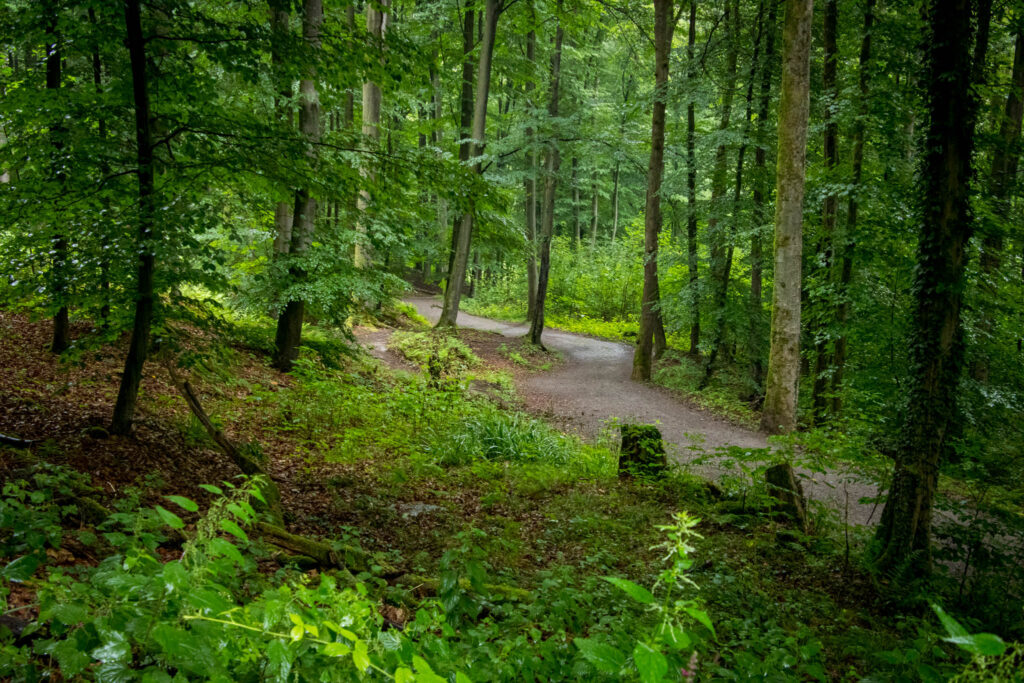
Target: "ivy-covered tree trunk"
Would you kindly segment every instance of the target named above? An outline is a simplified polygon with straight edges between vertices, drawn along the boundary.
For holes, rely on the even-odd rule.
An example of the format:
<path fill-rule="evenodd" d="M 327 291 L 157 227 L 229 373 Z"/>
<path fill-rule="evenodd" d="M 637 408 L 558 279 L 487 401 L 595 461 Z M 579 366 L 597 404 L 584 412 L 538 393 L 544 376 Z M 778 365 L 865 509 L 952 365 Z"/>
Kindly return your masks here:
<path fill-rule="evenodd" d="M 695 356 L 700 355 L 701 321 L 699 279 L 699 268 L 697 234 L 698 226 L 696 207 L 696 156 L 695 151 L 696 129 L 696 118 L 694 98 L 692 94 L 688 97 L 687 108 L 686 157 L 687 161 L 687 242 L 688 288 L 691 321 L 690 328 L 690 353 Z M 687 77 L 690 88 L 694 87 L 697 75 L 695 52 L 697 8 L 696 0 L 690 0 L 689 13 L 687 50 L 688 70 Z"/>
<path fill-rule="evenodd" d="M 110 432 L 116 435 L 125 435 L 131 432 L 143 370 L 147 355 L 156 299 L 154 290 L 155 270 L 155 246 L 159 237 L 155 232 L 155 200 L 154 159 L 152 141 L 152 126 L 146 58 L 146 40 L 142 31 L 140 0 L 125 0 L 126 44 L 129 54 L 132 82 L 132 93 L 135 112 L 136 168 L 138 187 L 136 251 L 139 255 L 136 284 L 133 326 L 113 414 Z"/>
<path fill-rule="evenodd" d="M 852 249 L 857 237 L 859 202 L 859 194 L 861 190 L 867 114 L 869 110 L 871 40 L 874 21 L 875 0 L 865 0 L 862 39 L 859 60 L 858 93 L 858 116 L 855 120 L 852 137 L 852 190 L 848 198 L 845 232 L 837 242 L 838 248 L 839 271 L 836 294 L 837 304 L 836 320 L 837 334 L 834 350 L 834 365 L 831 380 L 831 413 L 838 416 L 842 409 L 842 389 L 847 353 L 848 335 L 846 327 L 849 315 L 850 306 L 848 289 L 852 278 Z"/>
<path fill-rule="evenodd" d="M 754 166 L 753 199 L 755 225 L 751 233 L 750 248 L 750 260 L 751 264 L 748 321 L 748 350 L 752 383 L 756 390 L 762 387 L 764 376 L 762 340 L 763 334 L 763 270 L 764 260 L 762 231 L 769 219 L 767 204 L 770 187 L 767 162 L 768 122 L 770 108 L 772 77 L 774 70 L 775 44 L 779 2 L 768 2 L 768 13 L 765 30 L 765 52 L 761 71 Z"/>
<path fill-rule="evenodd" d="M 532 344 L 543 347 L 542 336 L 544 325 L 546 296 L 550 269 L 550 245 L 553 234 L 555 203 L 555 195 L 557 187 L 557 177 L 560 161 L 558 145 L 552 141 L 548 146 L 545 165 L 545 185 L 542 212 L 542 223 L 538 247 L 539 263 L 536 299 L 533 317 L 530 321 L 529 337 Z M 562 1 L 557 0 L 557 20 L 554 49 L 551 59 L 551 80 L 548 109 L 549 125 L 553 125 L 559 114 L 560 81 L 563 32 L 561 17 Z"/>
<path fill-rule="evenodd" d="M 799 344 L 800 340 L 802 231 L 802 215 L 805 181 L 806 140 L 809 111 L 809 61 L 813 0 L 786 0 L 783 35 L 781 101 L 779 106 L 774 259 L 775 264 L 769 362 L 761 426 L 768 433 L 790 432 L 795 428 L 800 360 Z"/>
<path fill-rule="evenodd" d="M 298 356 L 305 308 L 304 301 L 298 298 L 291 298 L 279 315 L 275 340 L 274 366 L 284 372 L 290 371 Z M 300 80 L 299 93 L 300 97 L 299 124 L 300 133 L 308 144 L 308 154 L 313 157 L 316 153 L 315 146 L 320 140 L 320 112 L 316 81 L 315 61 L 308 66 L 304 77 Z M 296 192 L 293 225 L 290 238 L 289 254 L 294 258 L 301 258 L 309 249 L 314 238 L 317 209 L 317 201 L 307 187 Z M 323 17 L 322 0 L 303 0 L 303 37 L 315 52 L 319 50 L 321 25 Z M 296 265 L 291 268 L 291 275 L 296 281 L 306 276 L 301 266 Z"/>
<path fill-rule="evenodd" d="M 62 230 L 58 229 L 53 236 L 52 295 L 58 309 L 53 318 L 52 334 L 50 350 L 55 353 L 61 353 L 70 347 L 69 311 L 67 303 L 68 291 L 68 241 Z M 57 105 L 62 79 L 62 65 L 61 38 L 58 32 L 59 4 L 53 0 L 47 0 L 46 7 L 48 18 L 46 73 L 46 87 L 51 96 L 53 106 Z M 62 159 L 64 128 L 62 117 L 57 113 L 50 131 L 52 151 L 52 166 L 55 180 L 59 186 L 64 184 L 65 176 Z"/>
<path fill-rule="evenodd" d="M 632 379 L 639 381 L 650 381 L 655 342 L 655 332 L 660 323 L 660 313 L 658 309 L 660 297 L 658 277 L 658 242 L 661 226 L 661 189 L 664 165 L 666 102 L 669 73 L 669 59 L 674 28 L 673 0 L 655 0 L 654 46 L 655 50 L 655 93 L 652 111 L 651 146 L 648 169 L 645 210 L 644 251 L 644 279 L 639 330 L 633 360 Z"/>
<path fill-rule="evenodd" d="M 940 464 L 961 427 L 956 400 L 964 356 L 961 310 L 966 279 L 967 247 L 972 231 L 969 201 L 976 105 L 971 86 L 970 28 L 972 23 L 971 0 L 931 0 L 928 13 L 930 31 L 927 41 L 926 107 L 928 115 L 926 141 L 920 163 L 921 201 L 918 253 L 913 290 L 915 304 L 909 350 L 911 364 L 910 383 L 906 390 L 908 403 L 892 481 L 876 536 L 879 567 L 890 568 L 912 565 L 925 571 L 929 569 L 932 510 Z"/>
<path fill-rule="evenodd" d="M 482 154 L 485 140 L 487 106 L 490 87 L 491 69 L 496 30 L 501 8 L 500 0 L 486 0 L 481 39 L 473 117 L 472 140 L 469 145 L 470 159 Z M 437 327 L 455 327 L 470 254 L 475 209 L 471 204 L 465 211 L 456 228 L 453 257 L 445 291 L 442 312 Z M 478 160 L 474 169 L 478 175 L 484 171 Z"/>
<path fill-rule="evenodd" d="M 825 127 L 823 145 L 827 187 L 822 209 L 822 230 L 818 244 L 818 255 L 819 285 L 824 293 L 815 298 L 815 362 L 812 387 L 812 414 L 815 422 L 819 423 L 824 419 L 828 405 L 829 373 L 833 358 L 831 352 L 833 345 L 829 343 L 832 332 L 831 318 L 834 311 L 831 288 L 832 283 L 833 245 L 838 205 L 838 197 L 835 187 L 837 180 L 834 176 L 838 163 L 838 126 L 834 113 L 838 95 L 837 83 L 838 37 L 838 13 L 837 0 L 826 0 L 824 18 L 823 86 L 825 95 L 824 112 Z"/>

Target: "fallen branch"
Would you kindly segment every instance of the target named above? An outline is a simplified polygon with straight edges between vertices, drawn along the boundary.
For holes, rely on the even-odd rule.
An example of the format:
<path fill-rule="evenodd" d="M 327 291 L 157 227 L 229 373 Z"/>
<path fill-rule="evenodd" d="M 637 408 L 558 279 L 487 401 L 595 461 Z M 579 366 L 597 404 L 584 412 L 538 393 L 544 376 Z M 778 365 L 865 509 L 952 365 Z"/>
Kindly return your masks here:
<path fill-rule="evenodd" d="M 484 592 L 491 597 L 497 597 L 508 600 L 516 600 L 524 602 L 532 602 L 534 598 L 533 594 L 528 590 L 502 584 L 483 584 Z M 398 578 L 395 582 L 408 586 L 413 590 L 417 590 L 425 594 L 436 594 L 440 586 L 439 579 L 407 574 Z M 464 590 L 472 590 L 472 586 L 468 579 L 460 578 L 459 585 Z"/>
<path fill-rule="evenodd" d="M 0 445 L 7 446 L 15 448 L 24 449 L 30 448 L 36 442 L 33 440 L 27 440 L 1 434 L 0 435 Z"/>

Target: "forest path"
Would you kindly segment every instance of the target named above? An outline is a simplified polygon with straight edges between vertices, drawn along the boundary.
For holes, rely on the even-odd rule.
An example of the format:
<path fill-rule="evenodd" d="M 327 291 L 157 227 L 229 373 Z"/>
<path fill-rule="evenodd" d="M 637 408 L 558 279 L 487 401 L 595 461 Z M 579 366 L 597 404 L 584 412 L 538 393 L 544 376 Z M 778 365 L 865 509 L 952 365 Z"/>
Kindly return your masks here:
<path fill-rule="evenodd" d="M 633 346 L 625 344 L 546 328 L 543 335 L 544 345 L 563 354 L 565 362 L 552 370 L 527 375 L 517 382 L 517 389 L 528 411 L 551 416 L 567 431 L 574 431 L 587 439 L 593 439 L 604 429 L 607 421 L 617 417 L 620 421 L 658 424 L 673 459 L 682 464 L 723 447 L 766 448 L 766 434 L 731 423 L 707 411 L 691 406 L 663 387 L 631 381 Z M 809 478 L 804 481 L 805 491 L 810 497 L 824 501 L 852 523 L 867 524 L 872 521 L 875 506 L 857 503 L 860 498 L 874 496 L 876 487 L 860 482 L 845 482 L 838 473 L 815 474 L 804 472 Z M 500 321 L 459 312 L 457 323 L 460 327 L 497 333 L 509 338 L 522 337 L 528 333 L 528 325 Z M 403 299 L 433 324 L 440 318 L 441 302 L 437 296 L 414 296 Z M 730 469 L 710 463 L 690 468 L 698 474 L 713 479 L 729 473 Z M 386 338 L 371 340 L 380 352 L 386 349 Z"/>

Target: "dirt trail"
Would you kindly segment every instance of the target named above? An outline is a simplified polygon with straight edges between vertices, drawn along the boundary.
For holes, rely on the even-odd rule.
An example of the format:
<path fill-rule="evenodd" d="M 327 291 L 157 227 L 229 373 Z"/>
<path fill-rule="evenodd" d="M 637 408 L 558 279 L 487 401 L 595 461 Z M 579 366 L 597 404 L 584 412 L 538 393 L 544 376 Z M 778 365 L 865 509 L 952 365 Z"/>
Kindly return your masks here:
<path fill-rule="evenodd" d="M 562 353 L 566 362 L 554 370 L 527 375 L 516 387 L 528 410 L 554 416 L 566 427 L 590 439 L 600 433 L 609 419 L 657 424 L 677 461 L 686 463 L 703 454 L 723 447 L 762 448 L 768 446 L 765 434 L 738 426 L 708 412 L 688 405 L 665 389 L 632 381 L 630 377 L 633 349 L 630 345 L 548 329 L 543 334 L 544 345 Z M 871 522 L 873 506 L 856 503 L 859 498 L 875 495 L 875 487 L 860 483 L 843 483 L 838 475 L 829 473 L 804 482 L 805 490 L 812 497 L 825 501 L 844 517 L 848 513 L 850 522 L 864 524 Z M 528 333 L 528 326 L 489 319 L 460 312 L 457 323 L 461 327 L 498 333 L 507 337 L 521 337 Z M 418 296 L 404 299 L 433 324 L 439 319 L 440 298 Z M 699 474 L 713 479 L 726 473 L 724 466 L 704 465 L 694 469 Z M 374 334 L 372 339 L 362 339 L 381 352 L 386 348 L 386 337 Z"/>

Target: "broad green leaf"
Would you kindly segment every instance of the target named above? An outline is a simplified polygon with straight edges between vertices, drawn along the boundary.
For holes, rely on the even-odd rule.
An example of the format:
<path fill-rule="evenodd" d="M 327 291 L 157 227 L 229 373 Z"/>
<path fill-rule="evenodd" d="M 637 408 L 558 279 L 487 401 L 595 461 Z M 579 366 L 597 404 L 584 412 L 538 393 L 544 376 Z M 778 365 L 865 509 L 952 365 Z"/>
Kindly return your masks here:
<path fill-rule="evenodd" d="M 235 522 L 229 519 L 222 519 L 219 524 L 220 529 L 233 535 L 243 541 L 248 541 L 247 533 Z"/>
<path fill-rule="evenodd" d="M 165 524 L 174 529 L 182 529 L 185 525 L 181 518 L 159 505 L 154 508 Z"/>
<path fill-rule="evenodd" d="M 163 496 L 168 500 L 176 504 L 187 511 L 192 512 L 198 511 L 199 507 L 195 502 L 185 497 L 174 495 Z"/>
<path fill-rule="evenodd" d="M 713 637 L 717 638 L 712 622 L 706 611 L 690 606 L 686 606 L 684 609 L 687 614 L 706 627 L 711 632 Z"/>
<path fill-rule="evenodd" d="M 955 644 L 962 649 L 973 654 L 983 656 L 1001 656 L 1006 651 L 1007 645 L 1000 637 L 994 634 L 986 633 L 980 633 L 964 636 L 953 636 L 945 638 L 946 641 Z"/>
<path fill-rule="evenodd" d="M 205 484 L 200 484 L 199 487 L 206 491 L 215 495 L 223 495 L 223 490 L 215 485 Z"/>
<path fill-rule="evenodd" d="M 214 552 L 227 557 L 239 564 L 244 564 L 244 558 L 242 554 L 235 545 L 223 538 L 215 538 L 210 540 L 210 549 Z"/>
<path fill-rule="evenodd" d="M 638 670 L 640 674 L 640 678 L 643 683 L 655 683 L 661 680 L 667 672 L 668 668 L 668 662 L 662 653 L 652 648 L 645 643 L 638 642 L 633 652 L 633 658 Z"/>
<path fill-rule="evenodd" d="M 414 683 L 415 677 L 411 670 L 405 667 L 399 667 L 395 672 L 394 677 L 395 683 Z"/>
<path fill-rule="evenodd" d="M 272 680 L 277 681 L 284 682 L 288 680 L 291 670 L 292 663 L 290 654 L 286 645 L 280 639 L 274 639 L 269 643 L 266 653 L 267 659 L 266 672 Z"/>
<path fill-rule="evenodd" d="M 352 653 L 353 662 L 358 670 L 365 671 L 369 668 L 370 664 L 368 653 L 367 643 L 363 640 L 359 640 L 355 642 Z"/>
<path fill-rule="evenodd" d="M 40 563 L 38 556 L 29 554 L 16 559 L 6 565 L 2 571 L 0 571 L 0 576 L 12 582 L 23 582 L 29 579 L 34 574 Z"/>
<path fill-rule="evenodd" d="M 967 630 L 941 607 L 935 603 L 931 603 L 932 608 L 938 616 L 940 621 L 950 636 L 957 637 L 968 636 L 969 634 Z"/>
<path fill-rule="evenodd" d="M 606 581 L 619 588 L 625 592 L 636 601 L 642 604 L 650 604 L 654 602 L 654 596 L 645 588 L 629 580 L 615 577 L 601 577 Z"/>
<path fill-rule="evenodd" d="M 329 656 L 339 657 L 348 655 L 352 650 L 348 645 L 338 642 L 331 642 L 324 645 L 321 651 L 324 655 Z"/>
<path fill-rule="evenodd" d="M 588 638 L 575 638 L 573 641 L 585 659 L 601 671 L 609 673 L 617 673 L 626 661 L 625 655 L 614 647 L 606 643 Z"/>

